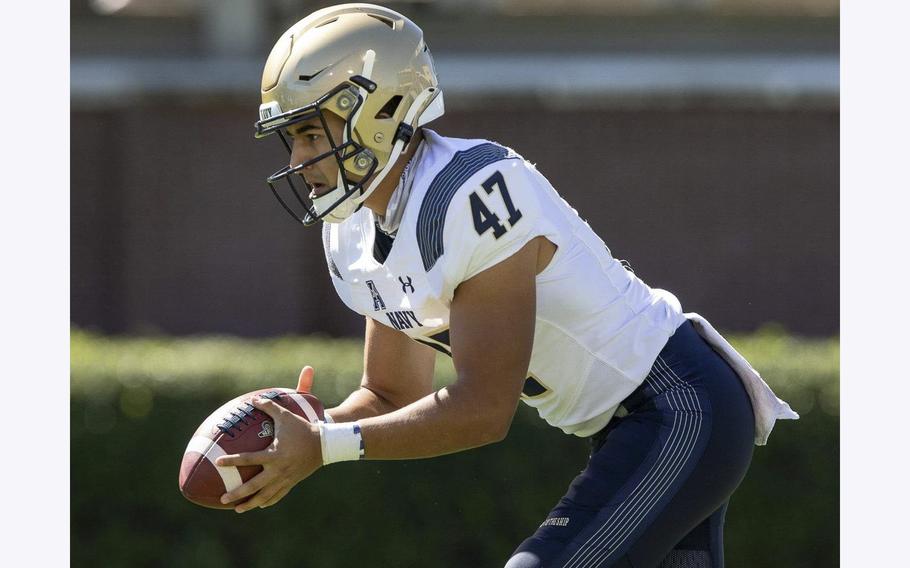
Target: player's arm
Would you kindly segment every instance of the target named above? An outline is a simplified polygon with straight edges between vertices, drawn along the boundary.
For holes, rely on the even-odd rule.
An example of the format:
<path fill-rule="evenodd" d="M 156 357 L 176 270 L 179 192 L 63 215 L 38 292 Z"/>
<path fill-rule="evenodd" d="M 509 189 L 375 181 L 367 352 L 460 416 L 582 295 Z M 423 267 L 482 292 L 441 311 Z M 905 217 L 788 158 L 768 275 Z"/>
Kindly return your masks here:
<path fill-rule="evenodd" d="M 466 182 L 464 192 L 454 195 L 443 227 L 446 253 L 439 268 L 443 294 L 448 283 L 453 283 L 449 333 L 457 377 L 454 384 L 387 413 L 354 420 L 330 410 L 338 425 L 313 425 L 266 399 L 252 403 L 274 418 L 276 442 L 266 451 L 217 458 L 217 465 L 263 465 L 263 472 L 223 497 L 225 503 L 253 496 L 235 509 L 239 512 L 272 505 L 324 463 L 350 459 L 403 459 L 429 457 L 468 449 L 501 440 L 509 429 L 527 372 L 533 342 L 536 305 L 535 277 L 552 257 L 556 246 L 541 235 L 551 231 L 533 189 L 535 181 L 529 167 L 511 160 L 496 166 L 496 182 L 491 191 L 482 183 L 480 192 L 491 196 L 481 212 L 473 211 L 477 201 L 466 194 L 475 191 L 474 185 Z M 403 395 L 389 386 L 402 384 L 398 361 L 410 366 L 414 359 L 381 358 L 383 373 L 367 374 L 367 384 L 377 389 L 361 389 L 351 402 L 350 416 L 393 408 L 417 394 L 416 390 Z M 368 357 L 383 350 L 367 345 Z M 479 180 L 491 175 L 490 170 L 477 174 Z M 496 220 L 508 220 L 508 233 L 503 223 Z M 506 186 L 512 189 L 507 203 Z M 511 219 L 519 210 L 522 216 Z"/>
<path fill-rule="evenodd" d="M 368 317 L 365 325 L 364 372 L 360 387 L 345 399 L 339 406 L 326 410 L 335 422 L 348 422 L 388 413 L 408 405 L 432 392 L 432 385 L 436 353 L 433 349 L 411 339 L 401 332 L 379 323 Z"/>
<path fill-rule="evenodd" d="M 540 270 L 540 255 L 552 256 L 552 250 L 542 251 L 550 242 L 536 237 L 512 256 L 460 284 L 455 292 L 450 313 L 450 334 L 457 377 L 455 383 L 394 411 L 358 421 L 365 448 L 365 457 L 372 459 L 399 459 L 428 457 L 450 453 L 499 441 L 506 435 L 516 408 L 529 363 L 533 341 L 536 303 L 535 276 Z M 296 417 L 271 401 L 265 400 L 252 403 L 273 416 L 277 440 L 284 440 L 265 451 L 217 458 L 220 466 L 262 464 L 264 471 L 221 498 L 226 503 L 253 496 L 234 510 L 238 512 L 273 505 L 285 496 L 296 483 L 312 474 L 323 462 L 319 428 Z"/>
<path fill-rule="evenodd" d="M 455 291 L 450 314 L 450 334 L 457 379 L 455 383 L 391 413 L 358 421 L 365 446 L 365 457 L 369 459 L 399 459 L 428 457 L 450 453 L 499 441 L 506 436 L 517 405 L 529 364 L 533 341 L 536 304 L 535 278 L 542 247 L 552 247 L 545 238 L 535 238 L 510 257 L 460 284 Z"/>

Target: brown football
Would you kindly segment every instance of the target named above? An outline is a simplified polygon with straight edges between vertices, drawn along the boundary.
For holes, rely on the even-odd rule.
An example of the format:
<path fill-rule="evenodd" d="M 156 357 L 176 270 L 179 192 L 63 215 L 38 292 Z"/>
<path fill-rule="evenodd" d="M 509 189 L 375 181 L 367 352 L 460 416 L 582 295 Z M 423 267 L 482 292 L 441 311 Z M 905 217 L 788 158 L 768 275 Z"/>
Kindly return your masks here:
<path fill-rule="evenodd" d="M 252 406 L 251 400 L 258 396 L 266 397 L 310 422 L 325 420 L 323 405 L 314 395 L 285 388 L 267 388 L 244 394 L 222 405 L 203 422 L 192 436 L 183 456 L 179 474 L 179 487 L 181 492 L 189 501 L 205 507 L 220 509 L 231 509 L 244 500 L 222 505 L 220 498 L 224 493 L 237 487 L 252 478 L 262 470 L 261 466 L 220 467 L 213 463 L 220 456 L 266 449 L 273 441 L 274 428 L 272 419 L 267 414 Z"/>

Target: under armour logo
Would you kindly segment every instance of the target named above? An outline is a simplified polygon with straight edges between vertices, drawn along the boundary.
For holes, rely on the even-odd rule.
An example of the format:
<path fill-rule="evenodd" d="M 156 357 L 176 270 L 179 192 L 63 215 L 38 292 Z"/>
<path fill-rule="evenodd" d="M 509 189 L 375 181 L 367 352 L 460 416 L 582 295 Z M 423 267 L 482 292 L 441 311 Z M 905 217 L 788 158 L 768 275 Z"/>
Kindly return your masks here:
<path fill-rule="evenodd" d="M 257 434 L 259 438 L 265 438 L 273 436 L 273 426 L 270 421 L 263 422 L 261 431 Z"/>
<path fill-rule="evenodd" d="M 374 306 L 375 311 L 385 310 L 386 306 L 377 288 L 372 280 L 367 280 L 366 283 L 370 291 L 372 298 Z"/>
<path fill-rule="evenodd" d="M 400 275 L 398 278 L 402 286 L 402 291 L 408 294 L 408 288 L 410 288 L 410 293 L 414 293 L 415 289 L 412 283 L 412 279 L 409 275 L 406 282 Z"/>

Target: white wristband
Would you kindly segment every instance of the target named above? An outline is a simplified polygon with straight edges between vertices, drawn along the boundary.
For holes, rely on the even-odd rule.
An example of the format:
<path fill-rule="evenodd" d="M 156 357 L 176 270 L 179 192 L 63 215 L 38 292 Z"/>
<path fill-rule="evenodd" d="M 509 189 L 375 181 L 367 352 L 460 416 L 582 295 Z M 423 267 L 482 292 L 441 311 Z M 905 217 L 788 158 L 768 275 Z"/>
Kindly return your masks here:
<path fill-rule="evenodd" d="M 320 435 L 323 460 L 323 465 L 343 461 L 352 461 L 362 459 L 364 450 L 360 427 L 356 422 L 340 423 L 331 423 L 322 422 L 318 424 Z"/>
<path fill-rule="evenodd" d="M 331 424 L 335 423 L 334 419 L 326 412 L 324 412 L 324 421 Z"/>

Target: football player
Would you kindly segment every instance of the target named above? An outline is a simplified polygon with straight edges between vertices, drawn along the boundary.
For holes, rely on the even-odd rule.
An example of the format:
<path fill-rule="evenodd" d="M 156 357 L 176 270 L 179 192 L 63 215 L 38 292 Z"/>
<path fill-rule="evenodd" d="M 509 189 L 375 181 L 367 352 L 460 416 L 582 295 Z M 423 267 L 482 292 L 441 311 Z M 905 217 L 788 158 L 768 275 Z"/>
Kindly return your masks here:
<path fill-rule="evenodd" d="M 397 12 L 370 4 L 346 4 L 318 10 L 282 34 L 264 65 L 257 136 L 280 139 L 290 154 L 289 163 L 267 179 L 285 212 L 305 226 L 321 225 L 327 267 L 337 293 L 348 307 L 366 317 L 362 386 L 327 414 L 327 423 L 310 424 L 266 399 L 255 404 L 275 418 L 277 444 L 263 452 L 221 457 L 219 465 L 263 465 L 263 472 L 223 497 L 225 504 L 252 495 L 237 511 L 273 505 L 318 468 L 342 460 L 429 458 L 497 442 L 506 436 L 519 400 L 537 409 L 542 419 L 567 434 L 592 439 L 589 463 L 537 529 L 505 560 L 507 568 L 622 566 L 723 566 L 722 539 L 725 505 L 747 471 L 754 443 L 763 444 L 776 417 L 796 417 L 739 355 L 700 316 L 686 317 L 673 294 L 647 285 L 611 255 L 610 250 L 534 166 L 511 149 L 487 140 L 449 138 L 424 127 L 445 112 L 431 53 L 418 26 Z M 432 377 L 437 350 L 452 356 L 458 380 L 434 392 Z M 305 367 L 298 388 L 309 390 L 315 370 Z"/>

